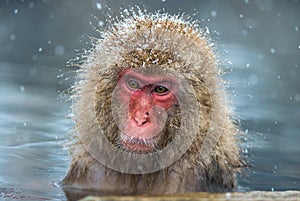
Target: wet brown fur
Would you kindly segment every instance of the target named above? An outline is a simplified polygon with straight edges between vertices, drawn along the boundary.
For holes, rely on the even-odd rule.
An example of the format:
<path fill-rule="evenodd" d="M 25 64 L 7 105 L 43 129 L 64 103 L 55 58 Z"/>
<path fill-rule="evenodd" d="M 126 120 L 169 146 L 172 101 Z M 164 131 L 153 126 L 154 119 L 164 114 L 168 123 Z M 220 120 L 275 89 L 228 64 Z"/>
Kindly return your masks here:
<path fill-rule="evenodd" d="M 212 47 L 204 33 L 198 28 L 196 23 L 189 22 L 180 17 L 166 14 L 149 14 L 142 13 L 132 15 L 112 25 L 110 29 L 103 33 L 103 39 L 97 40 L 95 47 L 82 67 L 78 75 L 81 81 L 76 83 L 76 94 L 73 96 L 76 128 L 77 132 L 84 132 L 84 135 L 89 135 L 95 131 L 94 127 L 100 126 L 111 141 L 115 142 L 118 137 L 118 130 L 112 118 L 111 103 L 112 93 L 116 85 L 118 74 L 125 68 L 148 67 L 152 65 L 160 66 L 160 68 L 170 69 L 180 74 L 194 89 L 201 113 L 199 131 L 191 147 L 180 159 L 167 168 L 153 173 L 133 175 L 118 172 L 105 167 L 90 155 L 80 140 L 71 147 L 72 161 L 67 174 L 62 183 L 65 190 L 70 189 L 84 189 L 111 194 L 164 194 L 203 191 L 221 192 L 234 190 L 235 184 L 235 174 L 239 171 L 238 167 L 242 164 L 237 143 L 237 136 L 239 132 L 232 119 L 232 113 L 228 108 L 228 103 L 222 80 L 219 75 L 218 65 Z M 211 146 L 208 153 L 201 149 L 204 143 Z M 87 110 L 96 113 L 96 120 L 89 116 Z M 178 120 L 174 119 L 173 126 L 178 126 Z"/>

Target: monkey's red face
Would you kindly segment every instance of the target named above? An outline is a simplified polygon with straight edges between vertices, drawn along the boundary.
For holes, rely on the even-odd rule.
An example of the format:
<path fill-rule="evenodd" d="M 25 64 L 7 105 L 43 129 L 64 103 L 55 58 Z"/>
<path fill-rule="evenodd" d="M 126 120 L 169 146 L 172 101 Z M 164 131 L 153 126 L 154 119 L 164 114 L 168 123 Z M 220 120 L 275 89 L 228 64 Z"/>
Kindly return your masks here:
<path fill-rule="evenodd" d="M 129 151 L 140 153 L 146 153 L 155 149 L 155 145 L 161 136 L 165 127 L 168 115 L 168 110 L 178 103 L 175 95 L 176 91 L 177 83 L 175 79 L 171 77 L 154 75 L 152 76 L 146 75 L 130 70 L 125 70 L 120 73 L 116 94 L 122 115 L 118 117 L 118 126 L 121 131 L 120 140 L 122 147 Z"/>

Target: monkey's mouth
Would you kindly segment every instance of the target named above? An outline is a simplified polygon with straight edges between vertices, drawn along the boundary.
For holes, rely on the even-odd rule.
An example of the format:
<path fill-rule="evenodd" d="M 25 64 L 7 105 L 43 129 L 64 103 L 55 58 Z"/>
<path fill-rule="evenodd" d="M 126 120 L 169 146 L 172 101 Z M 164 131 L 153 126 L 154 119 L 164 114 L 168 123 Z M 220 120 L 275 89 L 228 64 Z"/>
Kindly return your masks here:
<path fill-rule="evenodd" d="M 137 138 L 131 137 L 125 134 L 121 134 L 120 137 L 121 147 L 127 151 L 134 153 L 148 153 L 153 152 L 156 150 L 156 146 L 158 142 L 159 138 L 159 135 L 153 137 L 148 139 L 142 138 Z"/>

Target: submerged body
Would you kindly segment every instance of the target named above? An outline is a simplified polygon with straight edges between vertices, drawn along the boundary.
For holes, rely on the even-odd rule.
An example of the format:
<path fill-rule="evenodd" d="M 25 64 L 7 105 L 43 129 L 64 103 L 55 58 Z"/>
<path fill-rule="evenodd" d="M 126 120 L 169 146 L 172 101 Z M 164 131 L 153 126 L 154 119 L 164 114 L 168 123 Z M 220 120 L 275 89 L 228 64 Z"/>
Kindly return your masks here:
<path fill-rule="evenodd" d="M 83 81 L 76 84 L 76 93 L 74 106 L 76 129 L 78 136 L 78 142 L 71 146 L 71 154 L 73 158 L 67 174 L 62 183 L 64 189 L 68 193 L 75 189 L 87 190 L 95 192 L 109 194 L 169 194 L 202 191 L 221 192 L 234 190 L 235 184 L 235 175 L 242 163 L 236 139 L 239 131 L 233 123 L 222 81 L 218 74 L 219 70 L 212 48 L 203 32 L 197 28 L 197 24 L 185 20 L 180 17 L 166 14 L 150 14 L 140 13 L 126 18 L 112 25 L 110 29 L 103 33 L 103 39 L 96 40 L 94 48 L 83 65 L 78 77 Z M 103 157 L 115 161 L 119 156 L 107 154 L 105 150 L 101 149 L 101 139 L 98 147 L 96 142 L 99 135 L 104 135 L 110 143 L 128 155 L 137 158 L 155 154 L 172 147 L 173 152 L 164 158 L 157 158 L 163 165 L 156 169 L 155 164 L 147 164 L 141 169 L 137 166 L 122 167 L 135 162 L 130 160 L 121 163 L 119 169 L 104 163 Z M 176 159 L 166 165 L 162 162 L 172 160 L 173 154 Z M 153 171 L 147 167 L 151 165 L 155 166 Z M 180 143 L 171 144 L 180 138 Z M 135 172 L 130 167 L 138 168 Z M 182 154 L 176 156 L 182 150 Z M 191 107 L 195 106 L 196 110 Z"/>

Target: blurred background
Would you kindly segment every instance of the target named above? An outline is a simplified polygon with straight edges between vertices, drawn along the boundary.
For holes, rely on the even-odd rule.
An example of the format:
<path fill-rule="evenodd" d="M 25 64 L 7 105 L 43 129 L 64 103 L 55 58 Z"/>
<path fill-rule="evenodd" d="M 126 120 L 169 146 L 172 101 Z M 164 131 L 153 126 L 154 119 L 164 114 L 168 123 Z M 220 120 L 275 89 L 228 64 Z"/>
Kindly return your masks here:
<path fill-rule="evenodd" d="M 225 72 L 224 79 L 229 83 L 228 88 L 235 110 L 241 119 L 240 124 L 245 133 L 241 140 L 244 156 L 251 166 L 239 176 L 238 184 L 241 191 L 258 190 L 276 191 L 281 190 L 300 190 L 300 29 L 300 2 L 296 0 L 283 1 L 277 0 L 230 0 L 226 1 L 216 0 L 207 1 L 187 0 L 157 0 L 153 1 L 117 0 L 112 1 L 106 0 L 0 0 L 0 199 L 12 200 L 16 199 L 31 200 L 45 199 L 58 200 L 66 199 L 58 184 L 66 172 L 69 160 L 68 153 L 64 146 L 69 140 L 69 136 L 72 132 L 73 123 L 68 119 L 70 102 L 67 97 L 62 97 L 74 81 L 74 72 L 76 68 L 69 65 L 68 61 L 75 58 L 85 49 L 89 48 L 89 37 L 100 37 L 95 28 L 107 27 L 108 14 L 114 17 L 124 8 L 137 5 L 151 12 L 161 10 L 171 13 L 184 13 L 189 14 L 199 21 L 202 28 L 208 28 Z"/>

